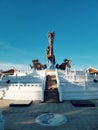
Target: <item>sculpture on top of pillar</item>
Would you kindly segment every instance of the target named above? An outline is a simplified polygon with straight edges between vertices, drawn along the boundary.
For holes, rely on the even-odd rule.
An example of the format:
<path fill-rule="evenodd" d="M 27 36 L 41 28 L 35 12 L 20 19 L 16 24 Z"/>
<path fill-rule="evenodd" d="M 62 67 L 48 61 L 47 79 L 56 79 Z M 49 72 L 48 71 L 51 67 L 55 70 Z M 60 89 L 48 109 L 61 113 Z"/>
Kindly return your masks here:
<path fill-rule="evenodd" d="M 53 32 L 48 32 L 48 37 L 50 45 L 51 44 L 53 44 L 54 40 L 55 33 Z"/>
<path fill-rule="evenodd" d="M 53 32 L 49 32 L 48 35 L 49 44 L 46 50 L 48 63 L 48 69 L 54 69 L 55 62 L 55 58 L 54 54 L 53 45 L 55 33 Z"/>

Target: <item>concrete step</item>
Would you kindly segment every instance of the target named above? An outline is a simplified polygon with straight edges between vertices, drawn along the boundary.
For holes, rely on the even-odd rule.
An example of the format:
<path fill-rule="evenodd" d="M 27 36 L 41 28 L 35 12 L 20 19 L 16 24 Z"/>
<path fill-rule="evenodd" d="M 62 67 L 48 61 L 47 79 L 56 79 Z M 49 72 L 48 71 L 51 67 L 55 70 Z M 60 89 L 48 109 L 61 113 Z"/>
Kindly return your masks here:
<path fill-rule="evenodd" d="M 57 85 L 56 76 L 54 75 L 47 75 L 46 82 L 46 89 L 58 88 L 56 87 Z"/>
<path fill-rule="evenodd" d="M 45 90 L 44 96 L 45 102 L 59 102 L 59 95 L 58 90 L 54 90 L 50 89 L 51 90 Z"/>
<path fill-rule="evenodd" d="M 52 75 L 47 75 L 46 79 L 48 80 L 46 81 L 51 81 L 56 80 L 56 76 L 54 75 L 50 76 Z"/>

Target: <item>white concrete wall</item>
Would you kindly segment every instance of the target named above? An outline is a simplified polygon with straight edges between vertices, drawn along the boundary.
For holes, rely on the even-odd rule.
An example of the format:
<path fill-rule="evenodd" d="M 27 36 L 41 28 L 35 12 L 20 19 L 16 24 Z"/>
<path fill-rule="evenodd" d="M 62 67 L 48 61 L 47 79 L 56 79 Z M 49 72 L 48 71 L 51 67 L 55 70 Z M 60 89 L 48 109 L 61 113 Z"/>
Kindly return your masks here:
<path fill-rule="evenodd" d="M 37 83 L 33 84 L 24 84 L 26 85 L 22 84 L 13 84 L 9 85 L 9 89 L 5 92 L 5 97 L 4 95 L 3 99 L 8 99 L 23 100 L 39 100 L 44 101 L 44 89 L 43 84 L 40 84 Z"/>

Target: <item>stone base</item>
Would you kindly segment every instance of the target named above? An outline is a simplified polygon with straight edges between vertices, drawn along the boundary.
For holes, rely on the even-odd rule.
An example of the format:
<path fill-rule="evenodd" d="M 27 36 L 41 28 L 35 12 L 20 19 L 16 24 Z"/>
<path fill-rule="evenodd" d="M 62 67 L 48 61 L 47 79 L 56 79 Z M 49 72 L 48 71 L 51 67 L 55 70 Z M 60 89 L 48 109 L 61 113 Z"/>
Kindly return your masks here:
<path fill-rule="evenodd" d="M 73 106 L 78 107 L 95 107 L 95 104 L 88 100 L 72 100 L 71 102 Z"/>
<path fill-rule="evenodd" d="M 33 101 L 27 100 L 20 100 L 18 101 L 19 100 L 15 101 L 8 106 L 13 107 L 21 107 L 30 106 L 32 102 Z"/>

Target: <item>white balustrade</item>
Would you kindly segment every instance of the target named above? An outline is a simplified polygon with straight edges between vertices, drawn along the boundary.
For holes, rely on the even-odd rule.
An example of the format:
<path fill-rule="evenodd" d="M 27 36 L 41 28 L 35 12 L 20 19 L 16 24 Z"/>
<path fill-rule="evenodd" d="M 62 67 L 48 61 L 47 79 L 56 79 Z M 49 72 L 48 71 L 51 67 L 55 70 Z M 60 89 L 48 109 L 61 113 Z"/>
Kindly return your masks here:
<path fill-rule="evenodd" d="M 81 99 L 93 99 L 97 98 L 98 100 L 98 75 L 92 75 L 84 71 L 67 71 L 69 72 L 59 71 L 58 69 L 57 80 L 58 84 L 58 88 L 60 95 L 61 98 L 62 96 L 62 100 L 66 100 Z M 94 81 L 95 78 L 95 83 Z"/>
<path fill-rule="evenodd" d="M 35 72 L 29 74 L 25 76 L 13 76 L 13 77 L 11 76 L 4 78 L 5 79 L 0 82 L 7 82 L 5 81 L 10 80 L 10 83 L 6 86 L 8 86 L 8 88 L 5 92 L 5 94 L 3 98 L 4 99 L 8 99 L 23 100 L 39 100 L 44 101 L 44 94 L 46 79 L 46 71 L 43 71 L 42 74 L 37 71 L 33 71 Z"/>

